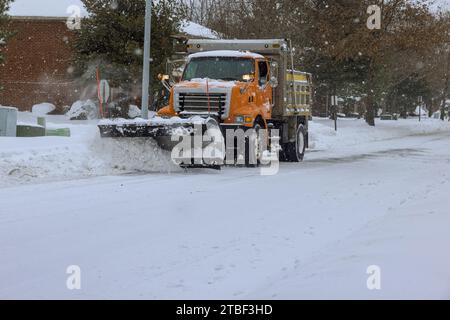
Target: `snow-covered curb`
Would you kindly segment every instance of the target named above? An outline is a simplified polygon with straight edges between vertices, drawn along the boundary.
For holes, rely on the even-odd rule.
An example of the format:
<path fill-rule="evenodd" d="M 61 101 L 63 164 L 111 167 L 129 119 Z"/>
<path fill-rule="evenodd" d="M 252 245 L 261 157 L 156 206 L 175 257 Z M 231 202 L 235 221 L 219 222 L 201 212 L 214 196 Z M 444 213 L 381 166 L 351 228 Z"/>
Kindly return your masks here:
<path fill-rule="evenodd" d="M 310 131 L 310 146 L 312 150 L 320 151 L 338 149 L 342 147 L 355 146 L 370 142 L 380 141 L 400 138 L 417 135 L 421 135 L 434 134 L 442 132 L 450 132 L 450 122 L 433 119 L 424 119 L 420 122 L 416 119 L 412 119 L 393 121 L 377 121 L 376 127 L 370 127 L 363 120 L 351 119 L 342 119 L 338 120 L 338 131 L 334 131 L 334 124 L 331 120 L 315 118 L 310 124 L 309 133 Z"/>

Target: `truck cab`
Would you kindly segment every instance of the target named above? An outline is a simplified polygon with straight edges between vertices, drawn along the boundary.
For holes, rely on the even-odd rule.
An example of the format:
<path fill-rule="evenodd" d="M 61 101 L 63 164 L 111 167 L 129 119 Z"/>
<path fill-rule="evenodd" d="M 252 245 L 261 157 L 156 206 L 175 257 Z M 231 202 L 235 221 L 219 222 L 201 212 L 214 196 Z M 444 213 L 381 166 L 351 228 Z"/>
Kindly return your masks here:
<path fill-rule="evenodd" d="M 272 78 L 270 64 L 267 58 L 262 55 L 247 51 L 217 50 L 197 53 L 189 55 L 181 80 L 172 86 L 169 106 L 159 111 L 159 116 L 177 116 L 181 117 L 204 116 L 216 117 L 221 125 L 229 127 L 235 126 L 253 128 L 256 122 L 265 128 L 267 124 L 266 121 L 272 118 L 273 102 L 273 92 L 277 85 L 276 79 Z"/>

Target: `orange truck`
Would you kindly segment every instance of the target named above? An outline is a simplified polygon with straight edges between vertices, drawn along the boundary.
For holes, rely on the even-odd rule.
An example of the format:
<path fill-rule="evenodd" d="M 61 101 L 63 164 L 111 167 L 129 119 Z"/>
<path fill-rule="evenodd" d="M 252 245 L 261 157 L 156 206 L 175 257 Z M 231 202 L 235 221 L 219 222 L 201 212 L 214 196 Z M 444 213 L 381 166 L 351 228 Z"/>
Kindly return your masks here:
<path fill-rule="evenodd" d="M 162 147 L 169 149 L 173 147 L 168 141 L 174 127 L 188 127 L 192 125 L 191 119 L 214 119 L 223 133 L 228 129 L 277 131 L 280 148 L 280 157 L 281 161 L 296 162 L 302 161 L 309 141 L 308 122 L 311 116 L 312 92 L 312 75 L 294 69 L 294 50 L 288 40 L 281 39 L 265 40 L 208 40 L 196 39 L 187 41 L 186 55 L 181 66 L 169 70 L 168 75 L 161 75 L 160 79 L 170 94 L 169 105 L 159 110 L 154 118 L 148 120 L 140 119 L 125 121 L 110 120 L 102 121 L 99 126 L 103 137 L 142 136 L 156 138 Z"/>

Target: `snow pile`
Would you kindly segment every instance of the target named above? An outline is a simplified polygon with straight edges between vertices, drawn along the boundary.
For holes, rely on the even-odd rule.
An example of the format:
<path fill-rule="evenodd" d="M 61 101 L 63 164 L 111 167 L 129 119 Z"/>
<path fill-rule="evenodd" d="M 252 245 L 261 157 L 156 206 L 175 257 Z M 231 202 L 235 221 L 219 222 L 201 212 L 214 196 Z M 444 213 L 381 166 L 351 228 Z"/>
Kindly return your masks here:
<path fill-rule="evenodd" d="M 44 116 L 56 110 L 56 106 L 50 103 L 42 103 L 40 104 L 34 105 L 32 108 L 32 113 L 37 116 Z"/>
<path fill-rule="evenodd" d="M 440 119 L 441 117 L 441 113 L 442 112 L 438 111 L 432 114 L 434 115 L 432 117 L 435 119 Z"/>
<path fill-rule="evenodd" d="M 439 119 L 440 121 L 441 117 L 441 112 L 440 110 L 436 112 L 435 112 L 432 117 L 432 118 L 437 119 Z M 446 119 L 448 118 L 446 113 L 444 111 L 444 118 Z"/>
<path fill-rule="evenodd" d="M 132 119 L 136 118 L 141 117 L 142 114 L 141 111 L 139 107 L 135 105 L 130 105 L 128 113 L 128 116 Z"/>
<path fill-rule="evenodd" d="M 67 127 L 71 129 L 72 137 L 8 138 L 0 138 L 0 188 L 15 185 L 77 179 L 96 176 L 117 175 L 141 172 L 171 172 L 181 170 L 170 160 L 170 154 L 161 150 L 152 139 L 101 139 L 95 122 L 81 121 L 75 125 L 67 122 L 67 118 L 63 116 L 48 116 L 47 121 L 48 127 L 53 128 Z M 33 116 L 29 113 L 19 113 L 20 120 L 29 123 L 33 122 Z"/>
<path fill-rule="evenodd" d="M 3 110 L 4 109 L 10 110 L 17 111 L 19 110 L 15 107 L 4 106 L 0 104 L 0 106 Z"/>
<path fill-rule="evenodd" d="M 324 150 L 335 150 L 344 147 L 355 146 L 366 143 L 400 138 L 417 135 L 423 135 L 434 134 L 442 132 L 450 132 L 450 123 L 446 121 L 442 121 L 434 119 L 424 119 L 420 122 L 416 119 L 401 119 L 397 121 L 377 121 L 376 127 L 371 127 L 366 124 L 364 120 L 350 119 L 342 119 L 338 120 L 338 131 L 334 131 L 334 122 L 330 120 L 318 119 L 315 118 L 310 124 L 310 148 L 317 151 Z"/>
<path fill-rule="evenodd" d="M 145 173 L 156 172 L 167 172 L 180 171 L 180 168 L 175 165 L 171 160 L 170 153 L 164 151 L 160 149 L 154 140 L 146 138 L 102 139 L 97 137 L 90 146 L 90 155 L 102 162 L 99 167 L 101 174 Z"/>
<path fill-rule="evenodd" d="M 214 57 L 222 57 L 241 58 L 245 58 L 264 59 L 264 56 L 263 56 L 259 54 L 248 51 L 225 50 L 216 50 L 214 51 L 210 51 L 194 53 L 188 56 L 188 59 Z"/>
<path fill-rule="evenodd" d="M 422 117 L 428 117 L 429 113 L 429 112 L 425 107 L 421 106 L 417 106 L 415 110 L 414 114 L 418 116 L 420 115 Z"/>
<path fill-rule="evenodd" d="M 219 39 L 218 33 L 208 28 L 198 24 L 191 21 L 184 21 L 182 24 L 181 31 L 186 34 L 191 36 L 210 39 Z"/>
<path fill-rule="evenodd" d="M 88 120 L 97 119 L 98 117 L 98 109 L 96 105 L 93 101 L 89 100 L 83 101 L 79 100 L 81 101 L 76 101 L 72 106 L 66 115 L 72 120 Z"/>

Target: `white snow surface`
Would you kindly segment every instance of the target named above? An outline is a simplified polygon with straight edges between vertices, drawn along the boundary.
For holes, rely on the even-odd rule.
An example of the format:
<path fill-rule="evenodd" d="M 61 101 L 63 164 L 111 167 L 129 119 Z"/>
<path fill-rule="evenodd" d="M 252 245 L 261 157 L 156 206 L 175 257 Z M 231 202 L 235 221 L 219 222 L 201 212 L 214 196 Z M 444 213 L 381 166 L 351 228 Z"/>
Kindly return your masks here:
<path fill-rule="evenodd" d="M 56 106 L 50 103 L 40 103 L 42 104 L 37 104 L 32 107 L 32 113 L 37 116 L 44 116 L 56 110 Z"/>
<path fill-rule="evenodd" d="M 100 139 L 97 127 L 98 121 L 68 121 L 67 116 L 47 116 L 47 128 L 71 128 L 71 138 L 53 137 L 29 138 L 1 138 L 0 143 L 0 188 L 12 185 L 20 185 L 30 183 L 44 183 L 50 181 L 85 178 L 102 175 L 119 174 L 142 171 L 159 171 L 168 172 L 179 169 L 171 164 L 170 157 L 160 150 L 153 141 L 137 141 L 127 139 L 123 141 L 110 139 L 104 140 Z M 19 123 L 36 123 L 35 115 L 29 113 L 19 113 Z M 148 154 L 152 155 L 147 160 Z"/>
<path fill-rule="evenodd" d="M 18 111 L 18 108 L 14 107 L 11 107 L 0 105 L 1 108 L 6 110 L 17 111 Z"/>
<path fill-rule="evenodd" d="M 316 119 L 310 124 L 312 146 L 302 164 L 282 164 L 276 176 L 261 176 L 259 170 L 227 167 L 221 171 L 199 170 L 183 171 L 171 165 L 169 155 L 147 140 L 100 140 L 95 121 L 68 122 L 65 117 L 49 116 L 47 123 L 54 127 L 71 127 L 73 137 L 0 138 L 0 298 L 39 299 L 114 299 L 118 298 L 155 299 L 347 299 L 450 299 L 450 244 L 448 197 L 450 186 L 450 123 L 431 119 L 418 120 L 378 121 L 376 128 L 368 127 L 363 120 L 340 120 L 337 134 L 330 120 Z M 82 290 L 66 289 L 66 268 L 77 264 L 82 270 Z M 381 267 L 381 290 L 367 290 L 367 268 L 373 265 Z M 20 113 L 20 121 L 35 122 L 31 113 Z"/>
<path fill-rule="evenodd" d="M 414 114 L 418 116 L 421 115 L 423 117 L 427 117 L 429 116 L 429 112 L 425 107 L 421 106 L 417 106 L 414 113 L 416 113 Z"/>
<path fill-rule="evenodd" d="M 133 119 L 134 118 L 140 117 L 142 114 L 142 113 L 139 107 L 135 105 L 130 105 L 129 112 L 128 111 L 128 116 Z"/>
<path fill-rule="evenodd" d="M 66 114 L 66 116 L 70 119 L 72 118 L 76 118 L 82 115 L 87 116 L 85 117 L 89 120 L 93 120 L 98 118 L 98 116 L 99 112 L 96 104 L 91 100 L 88 100 L 84 101 L 80 100 L 75 102 L 74 102 L 69 110 Z"/>
<path fill-rule="evenodd" d="M 264 59 L 264 56 L 260 55 L 261 54 L 254 53 L 247 51 L 224 50 L 214 50 L 212 51 L 208 51 L 196 53 L 189 55 L 188 58 L 189 59 L 208 57 L 226 57 L 241 58 L 245 58 Z"/>
<path fill-rule="evenodd" d="M 181 31 L 189 35 L 196 37 L 204 38 L 209 39 L 219 39 L 219 35 L 214 31 L 206 27 L 191 21 L 183 21 L 181 28 Z"/>

